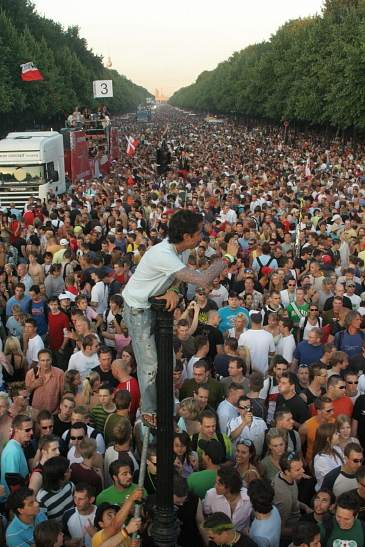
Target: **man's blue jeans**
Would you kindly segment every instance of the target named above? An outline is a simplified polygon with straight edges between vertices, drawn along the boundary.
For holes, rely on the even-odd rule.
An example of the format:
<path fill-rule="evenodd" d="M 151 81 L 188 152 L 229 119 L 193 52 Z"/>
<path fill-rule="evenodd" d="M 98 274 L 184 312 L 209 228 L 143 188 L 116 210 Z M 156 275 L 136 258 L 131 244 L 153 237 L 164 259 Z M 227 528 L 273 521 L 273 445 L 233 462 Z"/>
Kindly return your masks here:
<path fill-rule="evenodd" d="M 128 329 L 129 335 L 132 339 L 132 345 L 137 364 L 137 371 L 138 379 L 141 395 L 141 409 L 142 413 L 156 412 L 157 408 L 156 383 L 157 365 L 158 365 L 154 331 L 155 314 L 153 310 L 149 309 L 138 309 L 130 307 L 124 302 L 123 319 Z"/>

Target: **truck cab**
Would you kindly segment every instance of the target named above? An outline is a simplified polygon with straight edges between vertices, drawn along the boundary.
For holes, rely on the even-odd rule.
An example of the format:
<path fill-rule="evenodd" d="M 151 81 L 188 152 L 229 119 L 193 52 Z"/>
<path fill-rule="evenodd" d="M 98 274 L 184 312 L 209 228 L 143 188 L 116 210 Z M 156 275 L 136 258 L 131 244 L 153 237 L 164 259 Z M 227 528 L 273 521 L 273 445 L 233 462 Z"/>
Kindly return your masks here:
<path fill-rule="evenodd" d="M 63 138 L 57 131 L 40 131 L 30 132 L 11 132 L 4 139 L 0 140 L 0 202 L 3 207 L 12 203 L 22 207 L 30 196 L 38 197 L 43 201 L 51 194 L 61 194 L 66 191 Z"/>

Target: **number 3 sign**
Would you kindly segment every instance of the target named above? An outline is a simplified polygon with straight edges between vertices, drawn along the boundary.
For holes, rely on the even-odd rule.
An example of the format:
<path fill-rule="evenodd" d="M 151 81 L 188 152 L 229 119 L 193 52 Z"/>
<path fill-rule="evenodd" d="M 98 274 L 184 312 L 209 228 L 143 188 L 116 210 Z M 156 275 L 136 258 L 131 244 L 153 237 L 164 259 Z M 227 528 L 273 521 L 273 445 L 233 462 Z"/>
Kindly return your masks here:
<path fill-rule="evenodd" d="M 100 98 L 113 97 L 113 84 L 112 80 L 95 80 L 97 81 L 93 81 L 93 94 L 94 98 Z"/>

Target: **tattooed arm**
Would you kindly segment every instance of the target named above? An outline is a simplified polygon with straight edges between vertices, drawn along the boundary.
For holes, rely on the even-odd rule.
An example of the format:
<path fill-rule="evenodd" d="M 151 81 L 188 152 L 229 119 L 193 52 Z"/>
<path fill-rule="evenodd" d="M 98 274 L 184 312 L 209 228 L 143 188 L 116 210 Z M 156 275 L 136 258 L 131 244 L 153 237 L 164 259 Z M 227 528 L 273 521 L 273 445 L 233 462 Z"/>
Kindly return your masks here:
<path fill-rule="evenodd" d="M 208 287 L 215 278 L 219 276 L 222 271 L 228 266 L 222 259 L 216 259 L 211 265 L 211 266 L 202 272 L 197 271 L 188 267 L 186 267 L 176 272 L 175 277 L 180 281 L 196 285 L 200 287 Z"/>

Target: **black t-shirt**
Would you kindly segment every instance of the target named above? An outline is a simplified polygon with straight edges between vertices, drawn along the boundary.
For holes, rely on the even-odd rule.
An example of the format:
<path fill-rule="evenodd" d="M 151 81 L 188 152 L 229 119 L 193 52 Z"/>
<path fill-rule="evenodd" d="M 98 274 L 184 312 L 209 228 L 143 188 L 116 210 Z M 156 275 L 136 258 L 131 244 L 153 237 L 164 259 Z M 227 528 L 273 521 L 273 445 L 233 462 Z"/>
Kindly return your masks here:
<path fill-rule="evenodd" d="M 207 356 L 212 363 L 217 353 L 217 345 L 222 345 L 223 347 L 224 342 L 224 338 L 222 332 L 217 328 L 211 325 L 205 324 L 201 324 L 198 326 L 197 333 L 199 335 L 206 335 L 209 340 L 209 351 Z"/>
<path fill-rule="evenodd" d="M 362 353 L 350 358 L 349 359 L 349 368 L 358 370 L 359 371 L 365 370 L 365 358 Z"/>
<path fill-rule="evenodd" d="M 64 432 L 68 430 L 70 428 L 71 422 L 64 422 L 59 419 L 58 415 L 54 415 L 54 421 L 53 434 L 61 438 Z"/>
<path fill-rule="evenodd" d="M 241 534 L 240 539 L 235 543 L 234 544 L 235 547 L 258 547 L 257 543 L 255 542 L 247 536 Z M 216 547 L 219 545 L 214 542 L 210 541 L 208 545 L 208 547 Z"/>
<path fill-rule="evenodd" d="M 228 371 L 228 366 L 229 362 L 232 357 L 232 356 L 224 354 L 219 354 L 215 357 L 213 366 L 215 371 L 218 376 L 227 377 L 229 376 Z"/>
<path fill-rule="evenodd" d="M 358 421 L 358 427 L 357 436 L 363 449 L 365 449 L 365 395 L 361 395 L 356 399 L 355 403 L 352 418 Z"/>
<path fill-rule="evenodd" d="M 119 383 L 117 379 L 113 376 L 111 371 L 107 372 L 103 371 L 100 366 L 97 367 L 92 370 L 96 372 L 99 374 L 102 383 L 110 384 L 114 389 L 118 384 Z"/>
<path fill-rule="evenodd" d="M 290 399 L 286 399 L 279 393 L 276 404 L 276 413 L 284 407 L 290 410 L 293 416 L 294 421 L 300 423 L 304 423 L 309 417 L 309 412 L 307 404 L 304 401 L 299 395 L 295 395 Z"/>
<path fill-rule="evenodd" d="M 202 324 L 206 324 L 208 320 L 208 312 L 211 310 L 216 310 L 218 309 L 217 304 L 213 301 L 208 299 L 205 307 L 200 309 L 199 316 L 199 323 Z"/>

